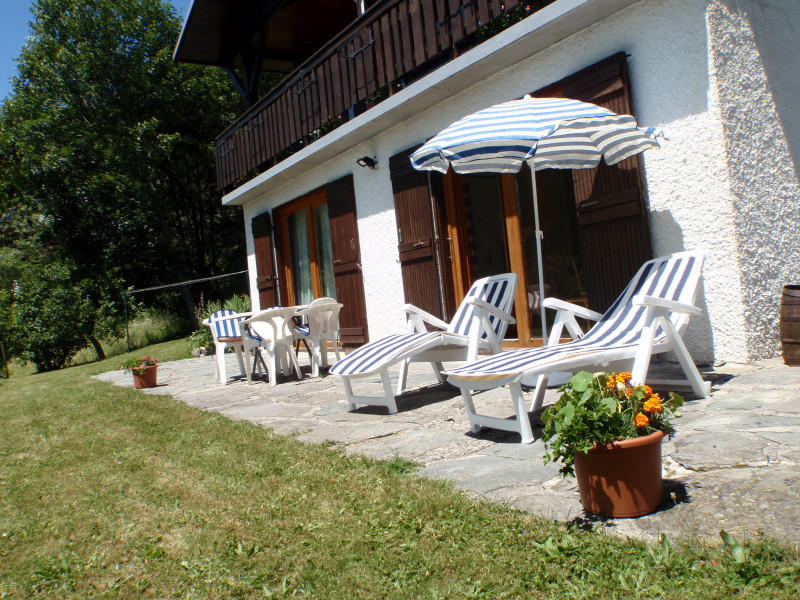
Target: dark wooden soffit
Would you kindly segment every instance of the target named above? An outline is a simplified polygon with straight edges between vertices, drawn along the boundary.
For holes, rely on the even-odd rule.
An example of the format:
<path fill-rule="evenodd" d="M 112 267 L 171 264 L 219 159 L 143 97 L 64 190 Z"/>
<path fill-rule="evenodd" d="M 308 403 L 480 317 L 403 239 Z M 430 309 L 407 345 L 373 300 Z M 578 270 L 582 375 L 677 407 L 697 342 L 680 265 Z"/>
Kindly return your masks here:
<path fill-rule="evenodd" d="M 223 67 L 233 69 L 241 68 L 243 54 L 252 53 L 254 45 L 262 35 L 261 70 L 289 73 L 306 60 L 358 16 L 356 4 L 353 0 L 194 0 L 187 17 L 173 55 L 175 61 Z"/>

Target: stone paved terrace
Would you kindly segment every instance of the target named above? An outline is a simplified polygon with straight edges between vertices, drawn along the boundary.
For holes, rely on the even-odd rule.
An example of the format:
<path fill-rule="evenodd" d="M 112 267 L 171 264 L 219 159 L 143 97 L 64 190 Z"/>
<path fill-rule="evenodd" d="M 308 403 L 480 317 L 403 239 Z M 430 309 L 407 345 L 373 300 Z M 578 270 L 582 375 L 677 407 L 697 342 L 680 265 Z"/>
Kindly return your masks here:
<path fill-rule="evenodd" d="M 654 514 L 638 518 L 599 521 L 581 509 L 575 479 L 562 479 L 556 465 L 542 463 L 543 445 L 539 439 L 528 445 L 519 444 L 519 435 L 488 430 L 472 435 L 459 393 L 446 384 L 437 384 L 428 365 L 411 365 L 408 391 L 398 399 L 399 414 L 388 415 L 385 408 L 367 407 L 348 413 L 342 383 L 336 376 L 311 378 L 306 358 L 302 382 L 288 376 L 272 388 L 262 379 L 249 383 L 240 378 L 223 387 L 215 381 L 214 364 L 210 356 L 161 364 L 159 371 L 159 386 L 145 393 L 166 394 L 197 408 L 222 413 L 234 419 L 245 419 L 309 443 L 331 442 L 349 452 L 380 458 L 403 457 L 420 463 L 419 475 L 451 480 L 455 486 L 474 496 L 561 521 L 592 522 L 618 535 L 650 539 L 662 532 L 670 536 L 696 536 L 716 540 L 722 528 L 738 538 L 765 534 L 796 546 L 800 539 L 800 367 L 786 367 L 779 358 L 750 365 L 726 365 L 703 373 L 713 384 L 711 398 L 697 401 L 687 394 L 682 417 L 675 422 L 678 433 L 664 444 L 664 502 Z M 475 398 L 478 411 L 508 418 L 514 414 L 505 388 L 477 394 Z M 132 386 L 131 376 L 115 370 L 97 378 L 122 386 Z M 356 393 L 381 393 L 378 376 L 363 380 Z M 238 373 L 233 355 L 228 355 L 228 373 Z M 549 389 L 543 405 L 554 403 L 557 392 Z M 534 434 L 538 436 L 542 428 L 534 415 Z"/>

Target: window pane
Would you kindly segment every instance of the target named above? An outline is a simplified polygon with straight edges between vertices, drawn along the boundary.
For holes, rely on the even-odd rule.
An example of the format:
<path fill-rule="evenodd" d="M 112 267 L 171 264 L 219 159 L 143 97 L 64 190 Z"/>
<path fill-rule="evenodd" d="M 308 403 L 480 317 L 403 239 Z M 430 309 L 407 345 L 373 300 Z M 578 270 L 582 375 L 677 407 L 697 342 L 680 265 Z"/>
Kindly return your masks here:
<path fill-rule="evenodd" d="M 317 260 L 319 267 L 321 288 L 324 296 L 335 298 L 336 294 L 333 268 L 332 249 L 327 205 L 322 205 L 314 208 L 315 231 L 316 229 L 318 255 Z"/>
<path fill-rule="evenodd" d="M 461 177 L 464 191 L 464 207 L 467 224 L 468 248 L 472 280 L 501 273 L 508 272 L 508 268 L 502 207 L 497 175 L 472 174 Z"/>
<path fill-rule="evenodd" d="M 583 265 L 575 203 L 572 171 L 564 169 L 545 169 L 536 173 L 537 193 L 539 200 L 540 225 L 543 232 L 542 245 L 543 275 L 545 296 L 553 297 L 586 306 L 586 295 L 583 286 Z M 525 165 L 516 178 L 527 284 L 528 300 L 533 339 L 541 336 L 541 318 L 539 284 L 531 173 Z M 555 315 L 554 311 L 547 311 L 548 328 L 552 327 Z"/>
<path fill-rule="evenodd" d="M 313 291 L 311 275 L 311 259 L 309 251 L 307 222 L 305 210 L 288 215 L 287 222 L 289 233 L 294 296 L 296 304 L 309 304 L 313 299 Z"/>

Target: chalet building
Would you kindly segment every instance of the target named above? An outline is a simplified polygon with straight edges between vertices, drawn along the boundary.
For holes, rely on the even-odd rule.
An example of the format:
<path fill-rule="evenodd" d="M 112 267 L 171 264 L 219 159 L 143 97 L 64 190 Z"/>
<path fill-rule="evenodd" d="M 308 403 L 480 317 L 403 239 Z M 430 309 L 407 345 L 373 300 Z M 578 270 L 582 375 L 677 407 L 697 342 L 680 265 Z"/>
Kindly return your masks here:
<path fill-rule="evenodd" d="M 663 145 L 615 166 L 586 170 L 543 170 L 537 176 L 547 294 L 605 310 L 645 259 L 682 250 L 702 248 L 707 253 L 699 302 L 705 313 L 687 329 L 687 343 L 697 362 L 743 362 L 779 355 L 779 307 L 782 286 L 800 282 L 800 37 L 800 4 L 795 0 L 565 0 L 519 2 L 493 0 L 194 0 L 175 51 L 175 60 L 227 68 L 250 106 L 216 141 L 218 185 L 224 191 L 223 204 L 243 206 L 252 297 L 259 307 L 303 304 L 318 296 L 334 296 L 344 304 L 341 335 L 345 345 L 358 345 L 404 328 L 400 307 L 407 301 L 447 320 L 474 279 L 512 270 L 520 276 L 512 345 L 537 345 L 536 266 L 530 171 L 514 175 L 443 175 L 412 170 L 408 155 L 437 132 L 468 113 L 527 95 L 576 98 L 636 116 L 640 125 L 664 129 Z M 267 72 L 286 74 L 281 84 L 259 97 L 259 83 Z"/>

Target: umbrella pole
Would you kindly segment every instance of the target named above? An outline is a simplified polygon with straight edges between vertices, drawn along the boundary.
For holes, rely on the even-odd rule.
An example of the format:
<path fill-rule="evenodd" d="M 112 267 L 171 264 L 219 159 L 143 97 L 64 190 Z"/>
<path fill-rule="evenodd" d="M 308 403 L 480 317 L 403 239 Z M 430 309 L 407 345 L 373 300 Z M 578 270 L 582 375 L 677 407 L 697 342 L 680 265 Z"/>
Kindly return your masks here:
<path fill-rule="evenodd" d="M 547 345 L 547 329 L 545 309 L 543 304 L 545 297 L 543 274 L 543 265 L 541 241 L 543 237 L 543 233 L 540 228 L 538 208 L 538 202 L 536 178 L 536 172 L 533 165 L 533 160 L 529 162 L 531 172 L 532 182 L 532 190 L 534 214 L 536 243 L 537 251 L 538 269 L 539 287 L 543 345 Z"/>

